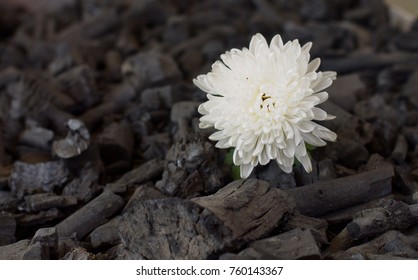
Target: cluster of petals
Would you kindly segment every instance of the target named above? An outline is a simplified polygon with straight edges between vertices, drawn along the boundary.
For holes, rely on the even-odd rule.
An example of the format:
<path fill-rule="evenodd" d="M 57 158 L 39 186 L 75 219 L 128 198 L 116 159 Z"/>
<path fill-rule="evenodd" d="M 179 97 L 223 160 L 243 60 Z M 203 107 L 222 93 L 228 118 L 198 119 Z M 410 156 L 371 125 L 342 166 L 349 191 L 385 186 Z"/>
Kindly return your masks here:
<path fill-rule="evenodd" d="M 194 84 L 206 93 L 208 100 L 200 105 L 198 110 L 201 115 L 200 122 L 200 128 L 215 128 L 216 132 L 211 135 L 210 140 L 217 141 L 216 148 L 234 148 L 233 159 L 234 164 L 240 166 L 240 173 L 242 178 L 247 178 L 258 164 L 265 165 L 274 159 L 284 172 L 291 172 L 296 157 L 308 173 L 312 170 L 312 164 L 306 148 L 306 143 L 315 146 L 325 146 L 327 141 L 335 141 L 337 137 L 335 133 L 316 122 L 334 118 L 316 106 L 327 100 L 329 94 L 323 90 L 330 86 L 336 77 L 336 73 L 331 71 L 319 72 L 320 58 L 310 60 L 310 51 L 312 44 L 308 43 L 303 46 L 296 40 L 284 44 L 279 34 L 274 36 L 269 44 L 261 34 L 257 34 L 252 37 L 249 48 L 233 49 L 221 55 L 221 60 L 214 63 L 210 72 L 199 76 L 193 80 Z"/>

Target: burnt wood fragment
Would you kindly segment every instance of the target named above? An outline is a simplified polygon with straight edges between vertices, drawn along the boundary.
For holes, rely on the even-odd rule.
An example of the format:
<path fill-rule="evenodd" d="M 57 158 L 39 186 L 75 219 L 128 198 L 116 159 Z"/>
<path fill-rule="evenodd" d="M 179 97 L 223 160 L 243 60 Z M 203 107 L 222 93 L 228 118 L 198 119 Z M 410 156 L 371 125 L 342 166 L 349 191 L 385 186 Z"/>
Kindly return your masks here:
<path fill-rule="evenodd" d="M 88 130 L 85 126 L 84 123 L 79 120 L 75 119 L 70 119 L 66 124 L 68 131 L 66 138 L 60 140 L 54 141 L 53 146 L 53 152 L 59 157 L 65 159 L 75 157 L 79 155 L 89 147 L 90 141 L 90 134 Z"/>
<path fill-rule="evenodd" d="M 42 193 L 40 194 L 28 195 L 24 197 L 25 203 L 25 207 L 28 212 L 34 212 L 47 209 L 56 207 L 57 208 L 63 208 L 77 205 L 77 198 L 72 196 L 59 196 L 54 194 L 46 193 Z"/>
<path fill-rule="evenodd" d="M 132 157 L 134 146 L 134 137 L 132 127 L 126 122 L 114 122 L 109 125 L 99 134 L 98 139 L 98 143 L 100 150 L 101 157 L 105 164 L 109 164 L 114 163 L 118 161 L 130 161 Z"/>
<path fill-rule="evenodd" d="M 12 214 L 6 213 L 0 213 L 0 246 L 2 246 L 10 244 L 16 241 L 15 232 L 16 234 L 16 221 Z"/>
<path fill-rule="evenodd" d="M 343 177 L 332 180 L 317 183 L 287 190 L 285 192 L 295 200 L 298 210 L 303 214 L 309 216 L 320 216 L 333 211 L 368 201 L 374 198 L 381 197 L 389 194 L 392 190 L 392 185 L 391 181 L 394 174 L 392 167 L 385 167 L 351 176 Z"/>
<path fill-rule="evenodd" d="M 53 192 L 55 187 L 60 187 L 69 180 L 69 173 L 64 164 L 58 160 L 49 162 L 33 164 L 29 164 L 22 162 L 15 162 L 10 178 L 10 188 L 12 192 L 18 199 L 22 199 L 27 194 L 31 194 L 39 192 Z"/>
<path fill-rule="evenodd" d="M 118 259 L 205 259 L 209 258 L 217 252 L 225 248 L 232 240 L 231 231 L 222 221 L 211 212 L 198 205 L 195 203 L 177 198 L 169 198 L 165 199 L 148 200 L 131 208 L 123 214 L 123 219 L 120 228 L 120 235 L 122 242 L 118 255 Z M 159 247 L 159 251 L 154 249 Z"/>
<path fill-rule="evenodd" d="M 75 212 L 62 221 L 56 226 L 59 237 L 68 237 L 75 233 L 77 238 L 81 239 L 89 233 L 89 232 L 105 222 L 111 216 L 123 206 L 123 198 L 108 191 L 104 191 L 103 193 Z"/>
<path fill-rule="evenodd" d="M 190 200 L 210 210 L 230 228 L 235 238 L 242 240 L 254 240 L 264 236 L 276 227 L 277 227 L 283 217 L 288 214 L 292 213 L 295 207 L 294 201 L 284 192 L 276 188 L 272 188 L 267 182 L 254 179 L 233 181 L 213 195 L 194 198 Z"/>
<path fill-rule="evenodd" d="M 381 207 L 364 210 L 357 214 L 353 221 L 347 225 L 347 230 L 350 236 L 354 239 L 359 239 L 367 237 L 372 237 L 390 230 L 396 229 L 401 230 L 409 228 L 409 227 L 418 223 L 418 205 L 408 205 L 400 201 L 388 200 L 382 200 Z"/>

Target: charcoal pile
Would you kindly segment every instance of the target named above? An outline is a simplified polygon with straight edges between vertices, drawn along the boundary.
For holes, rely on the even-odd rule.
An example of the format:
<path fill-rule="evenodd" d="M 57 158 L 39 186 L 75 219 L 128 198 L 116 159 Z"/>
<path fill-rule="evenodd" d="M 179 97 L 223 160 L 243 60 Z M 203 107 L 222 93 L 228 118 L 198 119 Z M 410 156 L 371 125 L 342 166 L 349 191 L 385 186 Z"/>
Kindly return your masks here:
<path fill-rule="evenodd" d="M 413 23 L 407 28 L 394 24 L 388 7 L 378 0 L 298 0 L 294 1 L 242 0 L 167 1 L 99 0 L 22 1 L 2 0 L 0 6 L 3 11 L 0 16 L 0 259 L 373 259 L 418 259 L 418 23 Z M 212 64 L 228 49 L 246 47 L 254 33 L 261 33 L 269 40 L 277 33 L 286 41 L 296 39 L 302 43 L 313 42 L 311 58 L 321 57 L 321 70 L 337 71 L 338 78 L 329 89 L 329 100 L 320 107 L 337 118 L 322 124 L 338 134 L 338 141 L 312 151 L 313 172 L 307 174 L 300 164 L 295 164 L 291 173 L 282 172 L 275 162 L 256 167 L 249 179 L 238 179 L 228 160 L 228 150 L 219 149 L 207 138 L 214 131 L 199 128 L 198 106 L 206 100 L 206 95 L 191 83 L 194 77 L 209 72 Z"/>

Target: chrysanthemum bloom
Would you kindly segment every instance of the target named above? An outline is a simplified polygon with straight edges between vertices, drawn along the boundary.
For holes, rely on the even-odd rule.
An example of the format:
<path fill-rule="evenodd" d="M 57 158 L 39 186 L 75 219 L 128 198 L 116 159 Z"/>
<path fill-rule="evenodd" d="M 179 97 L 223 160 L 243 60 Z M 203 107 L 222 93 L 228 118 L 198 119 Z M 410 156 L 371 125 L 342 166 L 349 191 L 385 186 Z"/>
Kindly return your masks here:
<path fill-rule="evenodd" d="M 207 128 L 214 127 L 217 131 L 208 138 L 217 142 L 216 147 L 221 148 L 235 147 L 233 158 L 234 165 L 240 165 L 240 173 L 242 178 L 247 178 L 258 164 L 265 165 L 271 160 L 275 160 L 281 169 L 286 172 L 291 173 L 295 158 L 301 163 L 307 172 L 312 171 L 312 164 L 306 149 L 305 142 L 314 146 L 323 146 L 327 144 L 324 140 L 335 141 L 337 136 L 334 132 L 314 122 L 332 119 L 325 111 L 315 106 L 327 100 L 328 94 L 323 90 L 331 85 L 336 76 L 335 72 L 323 72 L 317 71 L 321 60 L 317 58 L 309 62 L 310 56 L 309 52 L 312 44 L 308 43 L 301 47 L 297 39 L 284 44 L 280 36 L 276 35 L 269 45 L 264 37 L 260 33 L 252 37 L 249 48 L 233 49 L 221 55 L 222 62 L 217 60 L 212 66 L 212 71 L 193 80 L 194 84 L 207 93 L 208 101 L 204 102 L 198 109 L 199 113 L 203 115 L 200 119 L 200 128 Z"/>

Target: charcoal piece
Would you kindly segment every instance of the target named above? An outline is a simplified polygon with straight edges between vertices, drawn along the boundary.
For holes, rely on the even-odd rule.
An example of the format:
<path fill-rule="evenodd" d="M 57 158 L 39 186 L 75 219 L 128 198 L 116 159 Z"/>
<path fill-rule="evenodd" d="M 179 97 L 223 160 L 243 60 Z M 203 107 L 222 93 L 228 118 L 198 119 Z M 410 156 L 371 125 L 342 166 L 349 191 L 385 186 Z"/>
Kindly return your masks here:
<path fill-rule="evenodd" d="M 177 102 L 173 104 L 171 111 L 170 117 L 171 121 L 177 123 L 178 127 L 177 138 L 186 138 L 190 133 L 190 126 L 189 124 L 193 116 L 197 114 L 197 109 L 200 104 L 199 102 L 191 101 L 180 101 L 182 102 Z"/>
<path fill-rule="evenodd" d="M 53 192 L 54 188 L 59 187 L 66 183 L 69 178 L 69 173 L 64 164 L 59 161 L 52 161 L 43 163 L 29 164 L 17 161 L 14 164 L 9 184 L 12 192 L 18 199 L 22 199 L 27 194 L 32 194 L 38 192 Z"/>
<path fill-rule="evenodd" d="M 76 197 L 78 201 L 80 201 L 84 203 L 89 201 L 98 194 L 100 193 L 103 188 L 102 186 L 98 184 L 101 168 L 101 163 L 94 160 L 95 155 L 91 156 L 93 157 L 87 156 L 87 159 L 82 157 L 76 157 L 75 162 L 71 165 L 77 165 L 78 170 L 73 171 L 76 173 L 77 177 L 63 187 L 62 194 L 63 195 Z M 90 145 L 92 146 L 85 152 L 89 153 L 91 147 L 96 145 Z"/>
<path fill-rule="evenodd" d="M 119 234 L 119 230 L 121 223 L 122 216 L 117 216 L 108 222 L 100 226 L 95 229 L 89 234 L 89 238 L 92 248 L 98 248 L 102 246 L 110 246 L 118 244 L 120 241 Z"/>
<path fill-rule="evenodd" d="M 34 147 L 36 147 L 41 149 L 48 150 L 50 149 L 50 145 L 54 137 L 54 132 L 48 129 L 40 127 L 30 127 L 32 128 L 27 128 L 22 134 L 20 140 L 21 143 L 27 145 Z"/>
<path fill-rule="evenodd" d="M 9 83 L 17 81 L 20 77 L 20 71 L 13 67 L 8 67 L 6 68 L 1 70 L 0 73 L 0 88 L 4 88 Z"/>
<path fill-rule="evenodd" d="M 224 174 L 219 165 L 220 151 L 215 148 L 212 143 L 208 142 L 207 140 L 196 134 L 192 134 L 187 137 L 177 140 L 167 153 L 166 158 L 166 167 L 164 171 L 162 179 L 156 183 L 156 188 L 165 194 L 172 196 L 187 197 L 195 196 L 215 192 L 223 185 Z"/>
<path fill-rule="evenodd" d="M 331 241 L 329 247 L 325 250 L 323 254 L 325 258 L 331 258 L 335 257 L 335 254 L 339 252 L 344 251 L 351 247 L 353 245 L 354 241 L 350 236 L 346 228 L 345 228 L 340 232 Z"/>
<path fill-rule="evenodd" d="M 397 48 L 401 50 L 408 51 L 418 51 L 418 33 L 416 32 L 409 32 L 407 33 L 403 33 L 399 34 L 394 38 L 394 42 Z"/>
<path fill-rule="evenodd" d="M 187 17 L 183 16 L 171 16 L 168 20 L 167 26 L 163 36 L 165 42 L 166 42 L 173 45 L 180 43 L 185 40 L 189 37 L 189 30 L 188 21 Z"/>
<path fill-rule="evenodd" d="M 333 211 L 368 201 L 374 198 L 381 197 L 391 193 L 392 189 L 391 180 L 394 174 L 392 167 L 384 167 L 375 170 L 323 182 L 318 182 L 313 184 L 287 190 L 286 191 L 295 201 L 298 209 L 302 214 L 315 217 L 320 216 Z"/>
<path fill-rule="evenodd" d="M 305 19 L 316 20 L 320 20 L 324 18 L 324 17 L 328 17 L 329 19 L 329 14 L 328 1 L 324 0 L 314 0 L 312 1 L 306 1 L 302 6 L 300 11 L 300 15 Z"/>
<path fill-rule="evenodd" d="M 380 119 L 377 119 L 373 124 L 374 136 L 371 142 L 370 141 L 370 146 L 369 151 L 379 153 L 386 157 L 390 155 L 393 149 L 398 133 L 396 128 L 393 124 L 388 121 Z"/>
<path fill-rule="evenodd" d="M 2 119 L 2 116 L 0 112 L 0 166 L 2 166 L 6 161 L 6 157 L 5 146 L 6 148 L 5 142 L 4 127 Z M 1 107 L 0 108 L 1 109 L 2 109 Z M 1 111 L 3 110 L 0 110 Z"/>
<path fill-rule="evenodd" d="M 402 193 L 407 195 L 411 195 L 418 191 L 418 184 L 411 174 L 410 170 L 408 170 L 408 168 L 404 166 L 396 166 L 395 169 L 395 180 L 394 189 Z"/>
<path fill-rule="evenodd" d="M 0 246 L 2 246 L 10 244 L 16 241 L 15 233 L 16 231 L 16 221 L 14 217 L 10 214 L 6 213 L 0 213 Z"/>
<path fill-rule="evenodd" d="M 387 105 L 385 101 L 382 96 L 375 94 L 371 98 L 356 103 L 354 107 L 354 114 L 366 120 L 372 120 L 377 118 L 381 120 L 385 120 L 389 122 L 394 125 L 398 125 L 399 115 L 396 109 L 391 106 Z"/>
<path fill-rule="evenodd" d="M 346 253 L 351 254 L 359 253 L 364 254 L 379 254 L 381 255 L 386 254 L 391 256 L 395 256 L 411 258 L 418 259 L 418 252 L 416 251 L 418 239 L 418 237 L 406 236 L 400 232 L 396 230 L 389 230 L 381 235 L 367 242 L 357 246 L 352 247 L 345 251 Z"/>
<path fill-rule="evenodd" d="M 269 1 L 263 0 L 252 0 L 253 3 L 259 12 L 266 21 L 269 22 L 277 24 L 281 24 L 281 21 L 278 19 L 280 18 L 272 5 Z"/>
<path fill-rule="evenodd" d="M 117 82 L 121 80 L 121 76 L 122 74 L 121 72 L 122 56 L 118 51 L 114 50 L 110 50 L 106 52 L 105 60 L 106 68 L 106 78 L 111 81 Z"/>
<path fill-rule="evenodd" d="M 182 200 L 178 198 L 170 198 L 166 199 L 147 200 L 126 211 L 123 215 L 122 223 L 120 227 L 120 236 L 123 244 L 118 253 L 118 259 L 204 259 L 211 258 L 212 255 L 221 250 L 230 243 L 232 239 L 231 232 L 213 213 L 194 203 L 186 200 Z M 159 251 L 154 249 L 159 247 Z"/>
<path fill-rule="evenodd" d="M 250 243 L 249 247 L 245 249 L 236 255 L 230 255 L 229 259 L 256 259 L 260 260 L 273 259 L 284 259 L 288 260 L 303 259 L 322 259 L 320 250 L 310 230 L 303 230 L 299 228 L 295 228 L 282 234 L 259 240 Z"/>
<path fill-rule="evenodd" d="M 169 85 L 168 86 L 148 88 L 142 92 L 140 97 L 141 105 L 143 105 L 145 109 L 152 110 L 156 110 L 164 108 L 170 108 L 172 103 L 173 87 Z"/>
<path fill-rule="evenodd" d="M 89 253 L 85 248 L 81 247 L 74 247 L 61 258 L 61 260 L 90 260 L 95 259 L 93 254 Z"/>
<path fill-rule="evenodd" d="M 85 124 L 87 128 L 91 129 L 98 125 L 105 117 L 113 114 L 120 110 L 124 105 L 120 103 L 113 101 L 106 101 L 94 107 L 93 107 L 86 111 L 80 116 L 80 120 Z"/>
<path fill-rule="evenodd" d="M 398 164 L 400 164 L 404 162 L 405 161 L 408 150 L 408 144 L 404 135 L 403 134 L 399 134 L 396 139 L 395 145 L 393 150 L 391 154 L 391 158 Z"/>
<path fill-rule="evenodd" d="M 103 193 L 78 210 L 61 222 L 56 226 L 59 237 L 68 237 L 75 233 L 77 238 L 81 239 L 94 229 L 105 222 L 111 216 L 123 206 L 123 199 L 119 196 L 105 190 Z"/>
<path fill-rule="evenodd" d="M 353 110 L 355 104 L 356 104 L 359 94 L 366 90 L 366 86 L 360 78 L 360 74 L 353 74 L 340 76 L 334 81 L 332 85 L 328 90 L 329 95 L 329 99 L 337 105 L 349 112 Z"/>
<path fill-rule="evenodd" d="M 140 89 L 166 81 L 179 79 L 181 77 L 181 73 L 176 63 L 171 56 L 156 52 L 144 52 L 127 58 L 122 65 L 122 71 L 123 75 L 132 77 L 135 81 L 136 88 Z"/>
<path fill-rule="evenodd" d="M 57 79 L 61 86 L 62 90 L 70 96 L 71 96 L 78 106 L 82 106 L 82 109 L 86 109 L 89 108 L 98 102 L 100 98 L 96 85 L 94 78 L 95 72 L 87 65 L 80 65 L 69 70 L 61 74 Z"/>
<path fill-rule="evenodd" d="M 160 176 L 164 169 L 164 161 L 158 159 L 154 159 L 144 163 L 130 171 L 126 173 L 120 178 L 114 182 L 106 185 L 106 188 L 110 189 L 114 189 L 125 188 L 134 185 L 139 185 Z"/>
<path fill-rule="evenodd" d="M 44 248 L 44 252 L 46 253 L 46 259 L 49 259 L 54 258 L 57 256 L 58 248 L 58 237 L 57 232 L 55 227 L 51 227 L 49 228 L 42 228 L 38 230 L 37 230 L 30 243 L 30 245 L 32 245 L 38 243 Z"/>
<path fill-rule="evenodd" d="M 392 165 L 392 164 L 379 154 L 375 153 L 371 155 L 368 161 L 362 170 L 367 171 L 371 171 L 380 168 L 386 167 L 390 168 Z M 396 171 L 396 166 L 395 169 Z"/>
<path fill-rule="evenodd" d="M 35 212 L 52 208 L 63 208 L 77 205 L 77 198 L 73 196 L 61 196 L 53 194 L 47 193 L 39 193 L 41 194 L 28 195 L 24 197 L 26 206 L 26 210 L 29 212 Z"/>
<path fill-rule="evenodd" d="M 295 229 L 295 228 L 299 228 L 303 230 L 309 229 L 311 232 L 318 244 L 328 244 L 327 232 L 328 228 L 328 224 L 326 220 L 321 218 L 316 218 L 310 217 L 303 215 L 296 211 L 287 217 L 286 222 L 282 225 L 281 230 L 283 232 Z"/>
<path fill-rule="evenodd" d="M 347 223 L 353 220 L 354 216 L 361 211 L 372 208 L 377 208 L 380 204 L 382 199 L 394 199 L 394 195 L 393 194 L 389 194 L 389 195 L 382 197 L 376 198 L 366 202 L 347 207 L 339 210 L 333 211 L 327 214 L 321 216 L 321 218 L 326 219 L 328 222 L 337 224 L 340 223 Z"/>
<path fill-rule="evenodd" d="M 0 189 L 0 212 L 4 211 L 8 211 L 12 212 L 17 209 L 17 204 L 18 200 L 14 197 L 12 195 L 9 191 L 1 191 Z"/>
<path fill-rule="evenodd" d="M 38 213 L 32 214 L 28 214 L 21 216 L 20 215 L 17 219 L 18 225 L 22 227 L 30 227 L 42 225 L 53 222 L 64 217 L 64 215 L 61 211 L 56 208 L 52 208 L 44 211 L 39 211 Z"/>
<path fill-rule="evenodd" d="M 209 196 L 193 198 L 191 201 L 210 210 L 230 228 L 235 238 L 242 240 L 254 240 L 264 236 L 278 225 L 282 218 L 293 211 L 295 206 L 294 201 L 288 197 L 286 193 L 276 188 L 272 188 L 267 182 L 254 179 L 238 180 L 232 182 L 214 194 Z"/>
<path fill-rule="evenodd" d="M 367 69 L 375 69 L 399 64 L 418 63 L 418 55 L 414 54 L 404 53 L 399 53 L 393 52 L 391 53 L 382 53 L 360 54 L 353 55 L 342 58 L 327 58 L 322 60 L 322 69 L 335 71 L 338 73 L 343 74 L 355 72 Z"/>
<path fill-rule="evenodd" d="M 75 119 L 70 119 L 66 124 L 68 131 L 66 138 L 60 140 L 54 141 L 53 146 L 53 152 L 59 157 L 65 159 L 71 158 L 79 155 L 89 147 L 90 141 L 90 134 L 88 130 L 82 121 Z"/>
<path fill-rule="evenodd" d="M 135 205 L 139 204 L 147 200 L 154 199 L 159 199 L 166 198 L 168 197 L 156 189 L 154 188 L 153 184 L 148 183 L 150 184 L 141 185 L 137 187 L 132 195 L 128 201 L 123 211 L 124 212 L 128 211 L 130 208 L 135 207 Z"/>
<path fill-rule="evenodd" d="M 28 251 L 30 240 L 24 239 L 12 244 L 1 246 L 0 247 L 0 260 L 21 260 L 25 259 L 25 253 Z"/>
<path fill-rule="evenodd" d="M 355 240 L 367 237 L 374 237 L 389 230 L 404 230 L 417 223 L 418 223 L 418 205 L 413 205 L 409 206 L 401 201 L 389 200 L 382 200 L 380 207 L 377 208 L 367 209 L 360 212 L 354 217 L 354 220 L 347 225 L 347 230 L 350 236 Z"/>
<path fill-rule="evenodd" d="M 326 127 L 337 133 L 338 137 L 338 143 L 342 138 L 346 139 L 351 140 L 357 143 L 357 145 L 364 145 L 370 142 L 373 137 L 373 128 L 370 123 L 364 121 L 357 117 L 351 114 L 339 106 L 329 100 L 323 103 L 318 106 L 329 114 L 337 116 L 334 120 L 324 123 Z M 338 145 L 343 147 L 345 145 Z"/>
<path fill-rule="evenodd" d="M 283 172 L 278 165 L 274 162 L 270 162 L 265 166 L 261 166 L 255 170 L 254 175 L 250 176 L 268 182 L 271 186 L 276 187 L 282 190 L 286 190 L 287 189 L 296 187 L 296 183 L 293 171 L 290 173 Z"/>
<path fill-rule="evenodd" d="M 369 153 L 365 146 L 351 139 L 342 136 L 338 136 L 338 142 L 328 144 L 326 147 L 324 147 L 322 152 L 330 157 L 335 161 L 337 161 L 349 168 L 358 169 L 360 165 L 365 163 L 369 157 Z"/>
<path fill-rule="evenodd" d="M 109 164 L 114 163 L 118 161 L 130 161 L 132 157 L 134 146 L 134 138 L 133 131 L 131 125 L 126 122 L 114 122 L 107 126 L 98 136 L 98 143 L 100 150 L 100 154 L 105 164 Z"/>

